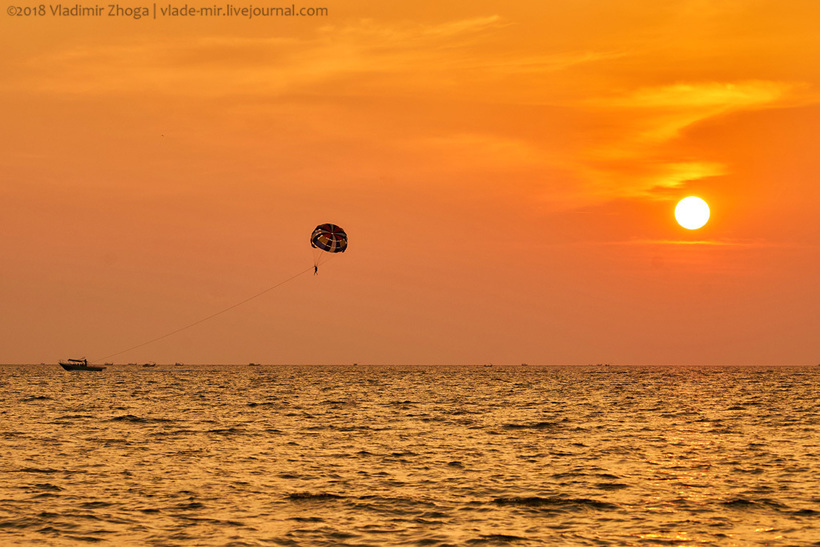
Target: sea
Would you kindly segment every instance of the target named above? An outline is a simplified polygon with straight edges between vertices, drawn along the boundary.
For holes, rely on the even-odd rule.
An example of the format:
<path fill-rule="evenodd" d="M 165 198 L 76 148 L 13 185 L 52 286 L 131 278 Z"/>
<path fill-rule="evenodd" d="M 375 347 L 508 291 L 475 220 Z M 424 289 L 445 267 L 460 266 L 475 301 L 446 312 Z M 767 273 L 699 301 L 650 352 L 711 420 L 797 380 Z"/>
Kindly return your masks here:
<path fill-rule="evenodd" d="M 68 372 L 56 365 L 0 366 L 0 545 L 269 546 L 701 546 L 820 546 L 820 367 L 622 366 L 159 366 L 114 365 L 101 372 Z"/>

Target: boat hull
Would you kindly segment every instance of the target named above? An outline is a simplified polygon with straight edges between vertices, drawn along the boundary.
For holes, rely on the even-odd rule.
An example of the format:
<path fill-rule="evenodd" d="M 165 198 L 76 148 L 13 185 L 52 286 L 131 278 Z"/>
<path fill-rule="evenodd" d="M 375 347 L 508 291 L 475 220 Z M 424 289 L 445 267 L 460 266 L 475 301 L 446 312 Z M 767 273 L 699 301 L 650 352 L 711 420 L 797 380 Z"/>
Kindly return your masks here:
<path fill-rule="evenodd" d="M 98 366 L 78 364 L 59 362 L 60 366 L 65 370 L 74 371 L 76 370 L 81 371 L 100 371 L 105 369 L 106 367 L 102 366 Z"/>

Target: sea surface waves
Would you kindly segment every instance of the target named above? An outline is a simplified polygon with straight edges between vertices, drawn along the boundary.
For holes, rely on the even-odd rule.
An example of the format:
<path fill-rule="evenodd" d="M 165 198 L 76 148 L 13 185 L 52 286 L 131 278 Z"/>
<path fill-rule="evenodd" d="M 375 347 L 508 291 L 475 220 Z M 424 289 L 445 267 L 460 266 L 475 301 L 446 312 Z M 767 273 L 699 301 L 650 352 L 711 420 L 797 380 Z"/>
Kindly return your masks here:
<path fill-rule="evenodd" d="M 820 545 L 820 367 L 499 367 L 282 366 L 142 367 L 113 366 L 102 372 L 66 372 L 55 366 L 0 366 L 0 545 L 218 545 L 349 546 L 734 545 Z"/>

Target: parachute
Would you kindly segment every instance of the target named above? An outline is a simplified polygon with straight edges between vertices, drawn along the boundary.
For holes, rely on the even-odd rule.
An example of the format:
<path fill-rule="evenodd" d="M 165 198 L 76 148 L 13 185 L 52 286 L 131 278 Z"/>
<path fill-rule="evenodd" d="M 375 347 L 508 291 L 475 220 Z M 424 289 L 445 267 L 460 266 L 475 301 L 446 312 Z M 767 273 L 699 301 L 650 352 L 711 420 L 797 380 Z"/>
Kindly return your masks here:
<path fill-rule="evenodd" d="M 343 229 L 333 224 L 326 223 L 316 227 L 311 235 L 310 241 L 312 247 L 317 248 L 330 253 L 336 253 L 343 252 L 347 249 L 348 240 L 347 235 Z"/>
<path fill-rule="evenodd" d="M 314 273 L 316 273 L 319 264 L 327 253 L 343 253 L 347 249 L 348 241 L 348 237 L 344 230 L 338 226 L 330 223 L 318 225 L 311 234 L 310 241 L 311 245 L 314 249 Z"/>

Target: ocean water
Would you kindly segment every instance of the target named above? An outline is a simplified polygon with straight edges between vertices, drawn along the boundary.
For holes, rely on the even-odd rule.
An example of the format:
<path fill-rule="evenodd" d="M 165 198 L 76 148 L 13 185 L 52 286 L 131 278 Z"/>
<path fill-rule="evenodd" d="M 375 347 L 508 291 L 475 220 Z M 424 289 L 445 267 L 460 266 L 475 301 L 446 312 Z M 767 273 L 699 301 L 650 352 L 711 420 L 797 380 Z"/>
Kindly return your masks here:
<path fill-rule="evenodd" d="M 54 366 L 0 366 L 0 545 L 205 545 L 363 546 L 720 545 L 820 545 L 820 367 L 480 367 L 289 367 L 285 366 L 159 367 L 114 366 L 102 372 L 68 372 Z"/>

